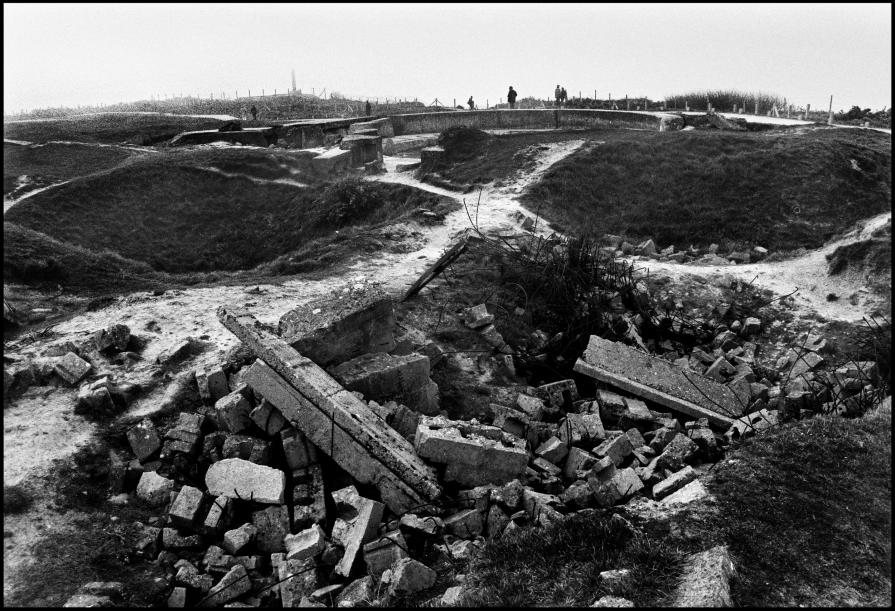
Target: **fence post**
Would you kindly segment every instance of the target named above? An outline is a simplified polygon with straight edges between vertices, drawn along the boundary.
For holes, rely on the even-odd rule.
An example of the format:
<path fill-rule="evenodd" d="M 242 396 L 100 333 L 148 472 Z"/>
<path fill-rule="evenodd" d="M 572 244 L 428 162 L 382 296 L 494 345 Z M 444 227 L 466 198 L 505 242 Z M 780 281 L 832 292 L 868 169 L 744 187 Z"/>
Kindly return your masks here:
<path fill-rule="evenodd" d="M 456 98 L 453 98 L 453 106 L 451 107 L 456 108 Z"/>
<path fill-rule="evenodd" d="M 628 96 L 626 93 L 625 98 L 626 106 L 626 110 L 630 111 L 630 99 L 629 101 Z"/>
<path fill-rule="evenodd" d="M 829 110 L 828 121 L 828 125 L 833 125 L 833 121 L 832 104 L 833 97 L 831 94 L 830 99 Z"/>
<path fill-rule="evenodd" d="M 759 102 L 756 98 L 755 105 L 755 110 L 754 114 L 757 116 L 759 112 Z"/>
<path fill-rule="evenodd" d="M 810 110 L 810 103 L 808 104 L 806 104 L 806 111 L 805 120 L 810 120 L 809 116 Z"/>
<path fill-rule="evenodd" d="M 685 100 L 685 111 L 689 111 L 689 105 L 687 100 Z"/>

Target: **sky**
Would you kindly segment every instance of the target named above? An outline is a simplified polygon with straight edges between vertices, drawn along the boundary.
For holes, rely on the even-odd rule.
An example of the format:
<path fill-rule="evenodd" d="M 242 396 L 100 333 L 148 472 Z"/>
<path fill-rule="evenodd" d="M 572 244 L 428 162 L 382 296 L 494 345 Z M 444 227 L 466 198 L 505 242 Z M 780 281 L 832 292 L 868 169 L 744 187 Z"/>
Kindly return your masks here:
<path fill-rule="evenodd" d="M 299 89 L 355 96 L 416 98 L 425 103 L 464 104 L 471 94 L 479 107 L 504 99 L 510 84 L 523 97 L 550 98 L 557 83 L 566 87 L 570 95 L 661 98 L 702 89 L 773 93 L 798 106 L 827 109 L 832 94 L 834 111 L 857 105 L 875 110 L 891 106 L 891 4 L 358 4 L 4 4 L 4 114 L 44 107 L 105 104 L 169 95 L 227 96 L 279 92 L 290 88 L 293 68 Z"/>

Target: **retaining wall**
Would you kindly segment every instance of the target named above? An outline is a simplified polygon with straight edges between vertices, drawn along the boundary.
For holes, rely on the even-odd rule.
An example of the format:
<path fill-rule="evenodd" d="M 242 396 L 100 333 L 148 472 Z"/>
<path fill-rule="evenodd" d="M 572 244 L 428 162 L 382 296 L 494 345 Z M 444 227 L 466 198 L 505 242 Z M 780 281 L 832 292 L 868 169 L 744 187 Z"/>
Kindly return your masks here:
<path fill-rule="evenodd" d="M 682 129 L 684 120 L 679 116 L 672 113 L 575 109 L 498 109 L 484 110 L 394 115 L 390 116 L 395 136 L 424 133 L 438 133 L 450 127 L 464 126 L 482 129 L 534 129 L 585 128 L 643 129 L 660 131 Z"/>

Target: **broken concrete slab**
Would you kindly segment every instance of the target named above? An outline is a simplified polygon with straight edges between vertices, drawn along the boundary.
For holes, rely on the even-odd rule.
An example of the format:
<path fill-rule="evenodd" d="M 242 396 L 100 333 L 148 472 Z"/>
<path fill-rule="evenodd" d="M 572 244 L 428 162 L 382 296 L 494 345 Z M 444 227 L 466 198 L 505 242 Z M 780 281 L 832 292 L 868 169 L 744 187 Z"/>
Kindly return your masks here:
<path fill-rule="evenodd" d="M 564 379 L 537 387 L 538 396 L 544 400 L 546 404 L 552 408 L 567 411 L 572 411 L 572 404 L 580 398 L 575 381 L 570 379 Z"/>
<path fill-rule="evenodd" d="M 232 568 L 221 580 L 219 583 L 212 587 L 207 596 L 203 598 L 199 606 L 206 607 L 220 606 L 248 592 L 252 589 L 252 582 L 244 566 L 238 565 Z"/>
<path fill-rule="evenodd" d="M 268 435 L 273 436 L 280 432 L 284 428 L 288 425 L 287 421 L 279 411 L 270 402 L 265 399 L 250 412 L 250 417 L 254 423 Z"/>
<path fill-rule="evenodd" d="M 211 465 L 206 473 L 205 481 L 208 492 L 214 496 L 222 495 L 241 500 L 251 500 L 258 503 L 279 505 L 283 504 L 285 496 L 285 474 L 280 470 L 257 464 L 238 458 L 220 460 Z"/>
<path fill-rule="evenodd" d="M 655 485 L 652 490 L 653 498 L 658 501 L 679 490 L 692 481 L 696 479 L 697 475 L 696 471 L 690 466 L 686 466 L 674 474 Z"/>
<path fill-rule="evenodd" d="M 246 435 L 234 434 L 226 436 L 221 449 L 221 454 L 222 458 L 241 458 L 257 464 L 266 465 L 270 462 L 270 442 Z"/>
<path fill-rule="evenodd" d="M 305 468 L 318 462 L 317 453 L 317 449 L 306 437 L 300 430 L 290 427 L 285 427 L 279 434 L 283 451 L 287 465 L 291 471 Z"/>
<path fill-rule="evenodd" d="M 500 484 L 522 477 L 528 462 L 528 453 L 525 448 L 525 441 L 508 435 L 496 427 L 484 425 L 472 425 L 466 422 L 450 420 L 442 416 L 432 417 L 423 416 L 418 425 L 414 445 L 419 456 L 430 461 L 447 465 L 445 479 L 469 486 L 476 486 L 489 483 Z"/>
<path fill-rule="evenodd" d="M 672 363 L 597 336 L 591 336 L 587 349 L 574 366 L 575 371 L 620 388 L 633 394 L 696 418 L 706 417 L 713 425 L 727 427 L 733 422 L 733 418 L 741 415 L 749 397 L 738 397 L 730 388 L 697 374 L 677 369 Z"/>
<path fill-rule="evenodd" d="M 570 446 L 583 445 L 590 445 L 594 442 L 600 442 L 604 440 L 606 435 L 601 419 L 598 413 L 592 414 L 583 414 L 569 413 L 559 424 L 557 433 L 560 439 Z"/>
<path fill-rule="evenodd" d="M 206 534 L 213 535 L 218 534 L 226 529 L 229 525 L 232 518 L 234 505 L 232 500 L 228 496 L 220 495 L 212 503 L 202 525 L 202 529 Z"/>
<path fill-rule="evenodd" d="M 395 563 L 392 569 L 392 575 L 389 587 L 390 595 L 407 595 L 433 586 L 437 576 L 436 572 L 418 561 L 410 558 L 404 558 Z"/>
<path fill-rule="evenodd" d="M 335 573 L 344 577 L 348 577 L 363 545 L 374 539 L 378 531 L 378 526 L 384 511 L 384 504 L 360 496 L 353 485 L 334 492 L 332 496 L 340 515 L 333 527 L 332 537 L 338 543 L 344 546 L 345 550 L 341 559 L 334 569 Z"/>
<path fill-rule="evenodd" d="M 252 405 L 245 397 L 243 393 L 238 390 L 228 394 L 220 399 L 215 404 L 215 408 L 218 421 L 223 428 L 233 433 L 238 433 L 244 430 L 250 426 L 252 422 L 251 417 Z"/>
<path fill-rule="evenodd" d="M 473 538 L 481 534 L 484 529 L 484 525 L 482 513 L 476 509 L 467 509 L 456 513 L 444 519 L 444 526 L 446 531 L 451 534 L 463 538 Z"/>
<path fill-rule="evenodd" d="M 167 502 L 176 482 L 172 480 L 164 477 L 153 471 L 145 471 L 141 476 L 138 484 L 136 490 L 137 497 L 153 505 L 159 505 Z"/>
<path fill-rule="evenodd" d="M 559 465 L 562 460 L 567 456 L 569 452 L 568 445 L 558 437 L 554 436 L 547 440 L 535 450 L 535 454 L 555 465 Z"/>
<path fill-rule="evenodd" d="M 195 377 L 200 397 L 207 402 L 214 403 L 226 395 L 230 393 L 227 376 L 220 366 L 215 366 L 195 371 Z"/>
<path fill-rule="evenodd" d="M 73 386 L 79 382 L 92 369 L 92 365 L 88 362 L 81 358 L 73 352 L 69 352 L 58 359 L 55 363 L 53 368 L 55 373 L 64 381 L 68 384 Z"/>
<path fill-rule="evenodd" d="M 193 528 L 198 518 L 202 508 L 204 496 L 202 490 L 188 485 L 184 485 L 179 492 L 169 512 L 170 523 L 176 527 L 189 529 Z"/>
<path fill-rule="evenodd" d="M 296 534 L 287 534 L 284 538 L 284 542 L 287 560 L 302 560 L 308 558 L 313 558 L 323 551 L 325 544 L 325 535 L 319 525 L 315 524 L 312 526 Z"/>
<path fill-rule="evenodd" d="M 278 585 L 283 608 L 290 608 L 298 606 L 303 597 L 310 595 L 317 587 L 316 567 L 313 558 L 308 558 L 301 560 L 286 560 L 283 554 L 273 554 L 271 563 L 276 569 L 276 573 L 280 581 Z M 275 556 L 281 557 L 274 560 Z"/>
<path fill-rule="evenodd" d="M 608 439 L 603 442 L 593 450 L 593 454 L 600 458 L 607 457 L 611 459 L 615 466 L 620 466 L 627 456 L 631 454 L 634 449 L 627 435 L 621 434 Z"/>
<path fill-rule="evenodd" d="M 257 533 L 256 527 L 250 523 L 245 523 L 239 527 L 225 532 L 222 541 L 222 548 L 232 554 L 236 554 L 245 547 L 254 541 Z"/>
<path fill-rule="evenodd" d="M 659 506 L 666 507 L 676 505 L 688 504 L 702 499 L 711 498 L 711 496 L 699 479 L 696 479 L 687 484 L 682 488 L 666 497 L 659 502 Z"/>
<path fill-rule="evenodd" d="M 588 479 L 588 484 L 594 492 L 594 496 L 598 504 L 602 507 L 608 507 L 628 499 L 644 488 L 643 483 L 632 468 L 618 470 L 608 479 L 604 481 L 600 478 L 592 475 Z"/>
<path fill-rule="evenodd" d="M 363 546 L 364 559 L 369 575 L 378 582 L 382 574 L 399 560 L 408 557 L 407 544 L 400 531 L 394 530 Z"/>
<path fill-rule="evenodd" d="M 367 404 L 342 387 L 319 367 L 267 331 L 250 315 L 244 311 L 219 308 L 218 316 L 222 323 L 260 358 L 250 367 L 245 378 L 250 385 L 274 405 L 322 451 L 361 483 L 373 484 L 377 487 L 384 502 L 398 515 L 437 497 L 442 493 L 434 472 L 417 456 L 411 444 L 390 427 L 369 408 Z"/>
<path fill-rule="evenodd" d="M 97 331 L 93 338 L 96 349 L 101 353 L 108 354 L 125 351 L 127 348 L 131 333 L 127 325 L 118 323 Z"/>
<path fill-rule="evenodd" d="M 279 320 L 278 331 L 283 340 L 293 348 L 322 367 L 346 361 L 366 353 L 375 352 L 389 352 L 395 348 L 395 322 L 393 302 L 384 292 L 376 290 L 354 291 L 316 300 L 287 312 Z"/>
<path fill-rule="evenodd" d="M 687 560 L 683 578 L 679 584 L 674 600 L 673 606 L 682 607 L 731 607 L 730 580 L 734 575 L 735 569 L 726 546 L 717 546 L 706 551 L 690 555 Z"/>
<path fill-rule="evenodd" d="M 494 322 L 494 315 L 488 313 L 487 308 L 485 304 L 478 304 L 478 305 L 468 308 L 464 312 L 464 321 L 466 326 L 472 329 L 478 329 Z"/>
<path fill-rule="evenodd" d="M 427 357 L 415 353 L 399 356 L 379 352 L 366 354 L 359 356 L 328 369 L 328 373 L 348 390 L 361 392 L 367 400 L 374 400 L 381 403 L 391 400 L 401 403 L 423 414 L 430 415 L 438 412 L 437 386 L 429 377 L 429 361 Z"/>

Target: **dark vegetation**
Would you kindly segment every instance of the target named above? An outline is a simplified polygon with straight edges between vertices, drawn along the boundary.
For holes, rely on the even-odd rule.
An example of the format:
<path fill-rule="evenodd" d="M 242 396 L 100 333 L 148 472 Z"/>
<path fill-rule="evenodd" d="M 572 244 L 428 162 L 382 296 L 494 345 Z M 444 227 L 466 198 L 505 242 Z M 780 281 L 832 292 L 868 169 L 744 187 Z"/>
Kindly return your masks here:
<path fill-rule="evenodd" d="M 705 483 L 720 503 L 717 515 L 705 524 L 705 534 L 711 533 L 728 543 L 740 576 L 734 583 L 733 597 L 741 606 L 887 606 L 891 600 L 891 407 L 855 419 L 821 416 L 771 430 L 748 441 L 732 456 L 740 460 L 724 462 Z"/>
<path fill-rule="evenodd" d="M 625 527 L 623 521 L 612 520 L 608 513 L 599 512 L 586 516 L 575 516 L 544 528 L 522 528 L 487 544 L 481 556 L 474 560 L 467 575 L 468 592 L 461 601 L 464 606 L 540 606 L 587 607 L 604 595 L 619 596 L 632 601 L 636 607 L 659 606 L 669 603 L 682 567 L 682 555 L 670 542 L 633 533 Z M 599 576 L 599 572 L 614 569 L 631 569 L 630 575 L 620 582 L 607 584 Z"/>
<path fill-rule="evenodd" d="M 562 230 L 594 235 L 621 234 L 634 239 L 653 238 L 658 247 L 721 244 L 722 250 L 757 244 L 774 251 L 817 247 L 858 220 L 891 209 L 891 148 L 889 137 L 876 133 L 820 129 L 796 136 L 786 133 L 741 134 L 705 132 L 661 133 L 625 132 L 615 134 L 604 143 L 581 151 L 556 164 L 539 183 L 529 189 L 522 202 Z"/>
<path fill-rule="evenodd" d="M 747 92 L 736 90 L 697 90 L 664 97 L 668 109 L 684 110 L 687 105 L 692 110 L 708 111 L 708 102 L 717 112 L 731 112 L 734 106 L 741 108 L 745 107 L 747 113 L 753 113 L 758 102 L 758 114 L 764 114 L 775 105 L 781 113 L 784 112 L 784 98 L 778 94 L 759 92 Z"/>
<path fill-rule="evenodd" d="M 5 276 L 16 280 L 60 278 L 72 275 L 59 259 L 31 245 L 40 238 L 23 230 L 38 231 L 68 245 L 85 248 L 96 253 L 108 251 L 135 262 L 145 276 L 144 263 L 156 272 L 183 273 L 246 270 L 302 250 L 310 241 L 327 239 L 341 228 L 359 229 L 412 216 L 422 207 L 443 215 L 451 205 L 436 196 L 407 187 L 346 178 L 326 186 L 309 175 L 308 187 L 253 180 L 245 176 L 225 176 L 207 169 L 209 165 L 236 172 L 289 175 L 288 154 L 267 158 L 265 150 L 245 160 L 245 152 L 205 151 L 136 159 L 116 169 L 86 177 L 36 195 L 10 209 L 5 217 Z M 113 268 L 127 268 L 123 261 L 109 261 Z M 33 276 L 29 265 L 44 270 Z M 13 223 L 21 228 L 6 230 Z"/>
<path fill-rule="evenodd" d="M 4 485 L 3 492 L 3 511 L 4 515 L 8 515 L 21 513 L 27 510 L 33 504 L 33 498 L 25 488 L 20 485 L 11 485 L 13 486 Z"/>
<path fill-rule="evenodd" d="M 172 138 L 181 132 L 208 129 L 218 129 L 224 122 L 216 119 L 176 116 L 104 113 L 102 114 L 61 118 L 54 114 L 48 115 L 54 118 L 16 122 L 4 122 L 4 138 L 35 143 L 43 143 L 51 141 L 72 141 L 88 143 L 106 143 L 113 144 L 127 142 L 139 144 L 155 144 Z"/>

